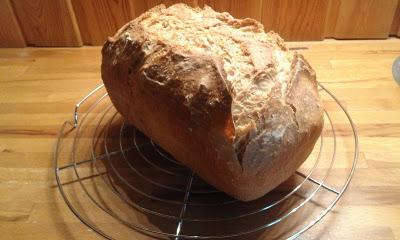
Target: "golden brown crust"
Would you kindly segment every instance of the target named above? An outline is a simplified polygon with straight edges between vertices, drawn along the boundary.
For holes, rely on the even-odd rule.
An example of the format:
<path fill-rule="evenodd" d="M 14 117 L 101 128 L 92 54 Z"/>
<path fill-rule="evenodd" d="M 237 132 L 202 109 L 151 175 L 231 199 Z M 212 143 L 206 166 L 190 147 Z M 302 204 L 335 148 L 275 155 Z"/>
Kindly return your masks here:
<path fill-rule="evenodd" d="M 278 93 L 268 101 L 261 118 L 263 131 L 252 139 L 248 144 L 243 159 L 244 178 L 256 184 L 252 189 L 248 191 L 247 195 L 262 195 L 263 191 L 267 192 L 277 186 L 289 177 L 303 162 L 311 152 L 322 130 L 323 124 L 323 115 L 321 102 L 318 95 L 315 73 L 306 61 L 301 55 L 296 54 L 292 65 L 292 75 L 289 88 L 283 102 Z"/>
<path fill-rule="evenodd" d="M 130 122 L 181 161 L 193 169 L 216 186 L 222 189 L 229 188 L 226 179 L 240 175 L 241 167 L 237 163 L 232 145 L 233 145 L 234 130 L 230 109 L 232 98 L 223 80 L 223 76 L 214 60 L 203 56 L 188 56 L 174 51 L 165 46 L 147 56 L 141 49 L 143 42 L 135 41 L 125 43 L 121 38 L 113 42 L 108 41 L 103 48 L 102 77 L 110 97 L 117 110 Z M 203 84 L 198 81 L 199 77 L 209 84 Z M 122 50 L 118 54 L 115 48 Z"/>
<path fill-rule="evenodd" d="M 257 113 L 259 117 L 255 129 L 242 136 L 240 149 L 235 146 L 235 139 L 238 135 L 232 114 L 232 105 L 236 90 L 227 79 L 227 75 L 219 58 L 214 55 L 186 50 L 162 41 L 150 41 L 146 31 L 138 23 L 152 14 L 162 11 L 165 7 L 159 6 L 142 15 L 125 26 L 103 46 L 102 77 L 110 97 L 117 110 L 131 123 L 161 146 L 177 159 L 192 169 L 200 176 L 219 189 L 241 200 L 246 201 L 256 199 L 272 189 L 288 178 L 309 155 L 322 129 L 322 108 L 317 89 L 315 73 L 301 55 L 295 54 L 290 69 L 290 77 L 287 88 L 264 68 L 278 63 L 269 60 L 257 76 L 273 82 L 273 87 L 267 99 L 263 99 L 263 106 Z M 238 27 L 247 27 L 249 31 L 260 31 L 260 24 L 252 19 L 238 20 L 229 17 L 222 17 Z M 280 38 L 276 35 L 274 44 L 282 44 Z M 263 47 L 252 44 L 249 51 Z M 216 13 L 209 9 L 204 9 L 211 15 Z"/>

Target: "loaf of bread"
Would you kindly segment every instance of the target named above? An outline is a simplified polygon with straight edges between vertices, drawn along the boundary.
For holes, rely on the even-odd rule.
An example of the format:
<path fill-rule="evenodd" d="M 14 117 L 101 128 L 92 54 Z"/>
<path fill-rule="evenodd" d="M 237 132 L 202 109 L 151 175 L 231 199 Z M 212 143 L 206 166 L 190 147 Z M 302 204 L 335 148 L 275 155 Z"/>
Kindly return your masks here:
<path fill-rule="evenodd" d="M 128 122 L 132 124 L 164 149 L 210 184 L 239 200 L 248 201 L 261 197 L 291 176 L 310 154 L 321 132 L 323 124 L 323 109 L 318 93 L 315 73 L 301 54 L 289 51 L 282 39 L 274 32 L 265 33 L 262 24 L 252 19 L 236 19 L 227 13 L 219 13 L 206 6 L 202 8 L 192 8 L 183 4 L 177 4 L 167 8 L 163 4 L 153 8 L 124 26 L 104 44 L 102 51 L 102 78 L 113 104 Z"/>

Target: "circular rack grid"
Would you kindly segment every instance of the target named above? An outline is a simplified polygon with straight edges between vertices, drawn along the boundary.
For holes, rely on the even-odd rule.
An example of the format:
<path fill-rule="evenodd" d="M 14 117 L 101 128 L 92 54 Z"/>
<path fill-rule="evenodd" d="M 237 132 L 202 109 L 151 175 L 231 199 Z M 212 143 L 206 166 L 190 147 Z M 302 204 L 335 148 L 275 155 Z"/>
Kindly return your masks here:
<path fill-rule="evenodd" d="M 55 177 L 60 192 L 65 202 L 74 215 L 91 230 L 108 239 L 124 239 L 132 236 L 132 231 L 156 238 L 171 239 L 256 239 L 252 234 L 265 234 L 270 238 L 278 238 L 295 239 L 319 222 L 336 204 L 348 186 L 355 170 L 358 156 L 358 139 L 354 124 L 345 108 L 329 90 L 319 83 L 319 91 L 325 94 L 344 115 L 354 148 L 350 149 L 352 154 L 347 160 L 348 171 L 345 177 L 333 178 L 334 187 L 328 183 L 337 156 L 341 153 L 338 149 L 338 136 L 332 116 L 324 109 L 325 119 L 324 130 L 313 152 L 303 165 L 306 171 L 296 171 L 289 183 L 284 184 L 262 198 L 251 202 L 240 202 L 207 185 L 190 170 L 186 168 L 132 126 L 126 123 L 113 107 L 102 84 L 97 87 L 76 104 L 73 122 L 67 121 L 61 127 L 54 151 Z"/>

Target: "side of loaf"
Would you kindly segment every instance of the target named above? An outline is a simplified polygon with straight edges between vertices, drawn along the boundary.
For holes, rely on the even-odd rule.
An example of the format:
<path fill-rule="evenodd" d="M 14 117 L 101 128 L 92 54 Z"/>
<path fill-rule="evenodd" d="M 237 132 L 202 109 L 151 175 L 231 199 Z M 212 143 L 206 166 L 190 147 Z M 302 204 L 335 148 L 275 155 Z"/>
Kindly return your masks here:
<path fill-rule="evenodd" d="M 261 197 L 291 176 L 310 154 L 322 130 L 323 122 L 322 104 L 318 94 L 315 72 L 300 54 L 289 51 L 280 37 L 273 32 L 265 33 L 261 24 L 252 19 L 235 19 L 227 13 L 217 13 L 209 7 L 193 8 L 183 4 L 177 4 L 167 8 L 161 4 L 125 25 L 104 44 L 102 51 L 102 78 L 113 104 L 126 120 L 135 126 L 155 142 L 213 186 L 238 199 L 248 201 Z"/>

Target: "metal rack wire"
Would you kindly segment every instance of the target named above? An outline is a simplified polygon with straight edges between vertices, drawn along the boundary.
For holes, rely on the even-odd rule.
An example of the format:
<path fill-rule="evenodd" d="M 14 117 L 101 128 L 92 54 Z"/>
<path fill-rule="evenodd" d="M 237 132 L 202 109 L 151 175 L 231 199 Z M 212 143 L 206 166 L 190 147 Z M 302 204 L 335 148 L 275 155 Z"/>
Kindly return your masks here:
<path fill-rule="evenodd" d="M 252 202 L 244 203 L 231 198 L 204 183 L 191 171 L 183 166 L 137 130 L 125 122 L 113 107 L 103 86 L 101 84 L 76 104 L 72 122 L 66 121 L 61 127 L 54 151 L 55 176 L 60 193 L 68 207 L 76 217 L 90 229 L 107 239 L 124 239 L 132 236 L 132 231 L 156 238 L 173 239 L 256 239 L 248 236 L 264 234 L 272 238 L 295 239 L 319 222 L 336 204 L 348 186 L 354 172 L 358 156 L 358 141 L 355 127 L 347 111 L 331 92 L 320 84 L 320 92 L 330 98 L 346 119 L 353 145 L 351 149 L 352 156 L 344 160 L 348 166 L 348 171 L 341 182 L 333 181 L 334 186 L 328 182 L 334 167 L 337 154 L 350 149 L 338 149 L 334 120 L 326 109 L 324 130 L 314 151 L 304 165 L 308 166 L 296 172 L 291 182 L 284 184 L 261 199 Z"/>

